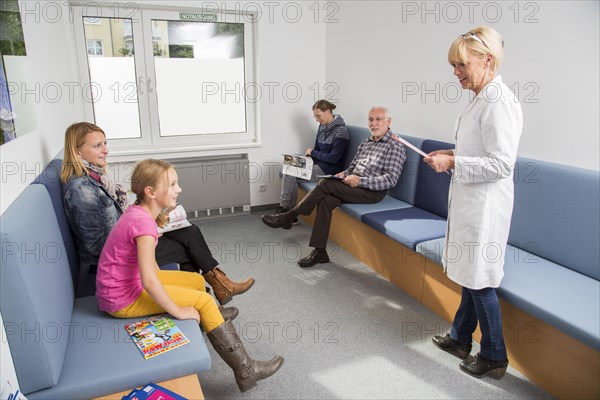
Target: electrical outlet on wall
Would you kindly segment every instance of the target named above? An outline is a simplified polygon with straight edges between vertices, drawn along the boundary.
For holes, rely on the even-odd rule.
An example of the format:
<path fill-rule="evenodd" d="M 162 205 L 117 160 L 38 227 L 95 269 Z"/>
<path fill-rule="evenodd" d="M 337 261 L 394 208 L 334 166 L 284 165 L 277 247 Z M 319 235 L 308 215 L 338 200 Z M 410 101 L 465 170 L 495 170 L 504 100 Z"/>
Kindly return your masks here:
<path fill-rule="evenodd" d="M 267 185 L 265 184 L 261 185 L 259 187 L 259 192 L 266 192 L 267 188 Z"/>

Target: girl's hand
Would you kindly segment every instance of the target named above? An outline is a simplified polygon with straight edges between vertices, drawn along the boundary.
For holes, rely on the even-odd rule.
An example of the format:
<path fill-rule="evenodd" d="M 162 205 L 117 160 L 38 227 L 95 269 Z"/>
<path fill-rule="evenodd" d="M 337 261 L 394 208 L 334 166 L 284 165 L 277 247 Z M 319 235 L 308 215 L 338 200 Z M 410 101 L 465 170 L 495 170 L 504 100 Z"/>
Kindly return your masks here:
<path fill-rule="evenodd" d="M 198 312 L 195 308 L 191 307 L 180 307 L 180 309 L 178 313 L 177 314 L 179 315 L 174 315 L 175 319 L 186 320 L 193 319 L 197 321 L 199 324 L 200 320 L 200 317 Z"/>

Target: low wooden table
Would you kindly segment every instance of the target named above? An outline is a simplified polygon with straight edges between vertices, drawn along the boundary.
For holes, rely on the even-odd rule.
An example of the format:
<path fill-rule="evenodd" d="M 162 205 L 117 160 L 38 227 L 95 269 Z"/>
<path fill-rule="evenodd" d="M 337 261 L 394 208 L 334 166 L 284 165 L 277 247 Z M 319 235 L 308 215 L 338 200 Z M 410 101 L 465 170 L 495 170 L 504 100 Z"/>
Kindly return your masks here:
<path fill-rule="evenodd" d="M 158 382 L 158 385 L 162 386 L 190 400 L 204 400 L 204 398 L 197 375 L 189 375 L 183 377 L 162 382 Z M 117 393 L 115 393 L 97 398 L 92 400 L 119 400 L 124 396 L 130 393 L 133 388 Z"/>

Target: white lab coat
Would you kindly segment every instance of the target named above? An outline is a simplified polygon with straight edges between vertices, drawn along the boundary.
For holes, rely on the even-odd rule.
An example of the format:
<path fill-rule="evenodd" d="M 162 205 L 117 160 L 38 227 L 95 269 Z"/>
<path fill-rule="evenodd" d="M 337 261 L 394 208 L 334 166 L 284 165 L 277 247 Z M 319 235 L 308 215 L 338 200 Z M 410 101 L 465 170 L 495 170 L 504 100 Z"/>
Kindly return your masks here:
<path fill-rule="evenodd" d="M 455 130 L 456 147 L 454 151 L 455 167 L 450 187 L 447 231 L 443 259 L 443 264 L 449 278 L 465 288 L 478 289 L 499 286 L 503 275 L 504 258 L 512 214 L 514 186 L 513 181 L 513 171 L 523 124 L 521 106 L 509 87 L 504 84 L 500 76 L 496 76 L 473 100 L 457 120 Z"/>

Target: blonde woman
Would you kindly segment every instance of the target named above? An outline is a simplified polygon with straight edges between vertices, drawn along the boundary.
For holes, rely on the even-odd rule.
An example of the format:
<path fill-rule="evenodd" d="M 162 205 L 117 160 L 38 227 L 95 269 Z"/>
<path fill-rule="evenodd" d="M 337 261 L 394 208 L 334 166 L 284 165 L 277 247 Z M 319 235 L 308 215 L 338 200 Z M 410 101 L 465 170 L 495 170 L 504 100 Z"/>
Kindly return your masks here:
<path fill-rule="evenodd" d="M 510 226 L 513 203 L 513 171 L 523 124 L 521 107 L 513 93 L 497 73 L 503 59 L 504 43 L 500 34 L 492 28 L 481 26 L 459 36 L 450 46 L 448 60 L 463 89 L 473 91 L 475 96 L 457 121 L 455 131 L 456 149 L 431 152 L 424 160 L 437 172 L 454 170 L 449 197 L 448 221 L 443 264 L 450 279 L 462 286 L 462 300 L 453 322 L 450 335 L 433 337 L 434 345 L 465 359 L 460 365 L 461 370 L 475 377 L 490 375 L 497 378 L 503 377 L 508 365 L 507 353 L 502 333 L 502 320 L 496 290 L 503 276 L 504 256 Z M 472 347 L 472 335 L 479 323 L 482 334 L 480 352 L 474 357 L 468 357 Z"/>
<path fill-rule="evenodd" d="M 103 246 L 111 230 L 128 205 L 126 193 L 120 185 L 113 182 L 106 172 L 108 150 L 104 131 L 96 125 L 85 122 L 79 122 L 68 127 L 65 133 L 64 159 L 61 174 L 64 192 L 63 201 L 66 215 L 76 240 L 78 253 L 82 262 L 91 266 L 94 271 Z M 169 263 L 178 263 L 183 271 L 202 273 L 204 277 L 213 288 L 216 298 L 222 304 L 226 304 L 235 296 L 243 293 L 250 289 L 254 283 L 254 279 L 250 278 L 242 282 L 232 282 L 218 266 L 218 262 L 213 257 L 200 230 L 196 225 L 163 234 L 159 239 L 156 251 L 157 262 L 161 265 Z"/>

